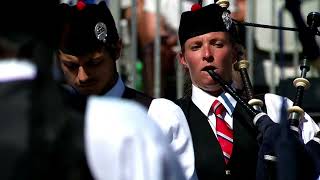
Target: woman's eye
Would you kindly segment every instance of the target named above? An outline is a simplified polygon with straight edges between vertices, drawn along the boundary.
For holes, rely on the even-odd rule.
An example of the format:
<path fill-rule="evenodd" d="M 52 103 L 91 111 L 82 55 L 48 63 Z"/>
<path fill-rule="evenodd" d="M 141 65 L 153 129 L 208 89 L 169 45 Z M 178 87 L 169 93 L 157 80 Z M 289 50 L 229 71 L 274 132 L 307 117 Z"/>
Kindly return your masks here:
<path fill-rule="evenodd" d="M 216 46 L 220 48 L 224 46 L 225 45 L 221 42 L 216 42 L 215 45 Z"/>
<path fill-rule="evenodd" d="M 191 50 L 196 50 L 200 48 L 202 46 L 198 45 L 192 45 L 191 48 Z"/>

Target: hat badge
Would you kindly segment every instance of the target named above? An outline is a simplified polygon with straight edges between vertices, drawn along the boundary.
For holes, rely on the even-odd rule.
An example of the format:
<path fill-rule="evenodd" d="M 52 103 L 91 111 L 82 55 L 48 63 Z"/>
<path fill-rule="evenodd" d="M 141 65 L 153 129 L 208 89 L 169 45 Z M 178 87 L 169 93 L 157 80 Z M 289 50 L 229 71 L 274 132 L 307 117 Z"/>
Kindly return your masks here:
<path fill-rule="evenodd" d="M 230 16 L 230 13 L 228 11 L 224 11 L 222 14 L 222 19 L 226 27 L 226 30 L 229 30 L 232 24 L 232 20 Z"/>
<path fill-rule="evenodd" d="M 106 23 L 100 22 L 98 22 L 95 26 L 94 30 L 95 32 L 96 37 L 99 41 L 103 41 L 104 43 L 106 42 L 107 32 L 107 28 L 105 24 Z"/>

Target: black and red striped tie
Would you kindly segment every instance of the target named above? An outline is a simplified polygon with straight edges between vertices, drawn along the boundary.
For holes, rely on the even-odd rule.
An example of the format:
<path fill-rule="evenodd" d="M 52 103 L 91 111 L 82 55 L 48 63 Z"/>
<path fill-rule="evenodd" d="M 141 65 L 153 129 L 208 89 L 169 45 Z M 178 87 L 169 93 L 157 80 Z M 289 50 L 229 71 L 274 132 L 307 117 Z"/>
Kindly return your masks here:
<path fill-rule="evenodd" d="M 216 130 L 218 142 L 219 142 L 223 153 L 226 164 L 227 164 L 230 158 L 232 153 L 233 143 L 233 131 L 224 119 L 222 114 L 226 112 L 226 110 L 222 103 L 217 100 L 215 100 L 212 105 L 211 110 L 215 114 L 216 118 Z"/>

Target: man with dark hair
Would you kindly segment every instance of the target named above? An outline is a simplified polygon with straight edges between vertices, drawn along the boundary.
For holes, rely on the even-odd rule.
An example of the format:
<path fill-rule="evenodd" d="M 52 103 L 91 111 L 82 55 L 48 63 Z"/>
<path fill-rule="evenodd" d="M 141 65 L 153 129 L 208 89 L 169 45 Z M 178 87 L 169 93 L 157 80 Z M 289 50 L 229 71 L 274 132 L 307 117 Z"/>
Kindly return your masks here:
<path fill-rule="evenodd" d="M 117 70 L 116 62 L 120 55 L 122 47 L 121 39 L 119 38 L 113 17 L 104 0 L 97 4 L 91 3 L 87 3 L 84 1 L 80 1 L 75 5 L 60 4 L 60 22 L 59 49 L 57 53 L 59 64 L 63 72 L 68 85 L 66 86 L 72 98 L 76 105 L 80 105 L 80 109 L 84 110 L 87 96 L 92 95 L 110 96 L 115 97 L 120 97 L 134 100 L 148 107 L 152 99 L 151 97 L 125 86 Z"/>

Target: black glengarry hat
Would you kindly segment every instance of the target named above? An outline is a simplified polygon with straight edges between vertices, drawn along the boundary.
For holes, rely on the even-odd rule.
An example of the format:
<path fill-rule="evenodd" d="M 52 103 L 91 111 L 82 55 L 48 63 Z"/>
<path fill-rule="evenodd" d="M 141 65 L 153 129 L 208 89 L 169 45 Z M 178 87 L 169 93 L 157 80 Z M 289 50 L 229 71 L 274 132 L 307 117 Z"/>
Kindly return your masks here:
<path fill-rule="evenodd" d="M 109 9 L 104 1 L 102 1 L 98 4 L 87 4 L 83 1 L 79 1 L 77 5 L 72 6 L 65 4 L 60 4 L 60 13 L 61 17 L 60 19 L 61 23 L 60 30 L 60 38 L 59 49 L 66 53 L 74 55 L 84 55 L 92 52 L 102 47 L 106 47 L 117 42 L 119 38 L 114 19 Z"/>
<path fill-rule="evenodd" d="M 189 11 L 183 12 L 181 16 L 179 28 L 178 32 L 180 44 L 182 47 L 186 41 L 191 38 L 197 36 L 211 32 L 230 32 L 235 30 L 234 25 L 231 18 L 230 18 L 228 10 L 216 4 L 212 4 L 202 7 L 193 8 Z"/>

